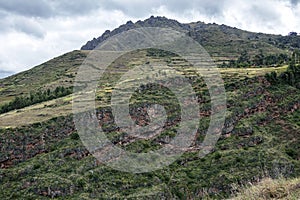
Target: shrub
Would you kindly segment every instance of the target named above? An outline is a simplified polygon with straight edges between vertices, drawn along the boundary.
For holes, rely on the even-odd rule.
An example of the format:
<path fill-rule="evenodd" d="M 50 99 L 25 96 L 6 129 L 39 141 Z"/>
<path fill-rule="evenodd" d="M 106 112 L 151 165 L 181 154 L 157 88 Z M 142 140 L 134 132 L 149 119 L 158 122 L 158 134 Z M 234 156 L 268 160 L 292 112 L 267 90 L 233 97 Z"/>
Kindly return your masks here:
<path fill-rule="evenodd" d="M 71 139 L 76 140 L 78 140 L 80 138 L 78 134 L 78 133 L 75 132 L 70 135 Z"/>

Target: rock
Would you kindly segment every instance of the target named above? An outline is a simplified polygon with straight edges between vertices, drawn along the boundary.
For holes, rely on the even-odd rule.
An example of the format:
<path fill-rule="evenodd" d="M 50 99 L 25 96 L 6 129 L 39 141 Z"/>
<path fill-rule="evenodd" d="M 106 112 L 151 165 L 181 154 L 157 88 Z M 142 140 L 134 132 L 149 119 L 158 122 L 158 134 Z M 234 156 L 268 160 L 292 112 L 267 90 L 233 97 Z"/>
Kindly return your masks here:
<path fill-rule="evenodd" d="M 131 29 L 142 27 L 165 27 L 174 28 L 175 30 L 184 31 L 190 31 L 192 30 L 189 24 L 182 24 L 175 20 L 168 19 L 164 17 L 157 17 L 151 16 L 151 17 L 143 21 L 138 20 L 135 24 L 131 21 L 129 21 L 125 24 L 111 31 L 108 30 L 103 33 L 103 35 L 97 38 L 98 39 L 94 38 L 92 40 L 87 42 L 84 46 L 81 47 L 81 50 L 92 50 L 96 48 L 97 46 L 108 38 L 115 35 Z"/>

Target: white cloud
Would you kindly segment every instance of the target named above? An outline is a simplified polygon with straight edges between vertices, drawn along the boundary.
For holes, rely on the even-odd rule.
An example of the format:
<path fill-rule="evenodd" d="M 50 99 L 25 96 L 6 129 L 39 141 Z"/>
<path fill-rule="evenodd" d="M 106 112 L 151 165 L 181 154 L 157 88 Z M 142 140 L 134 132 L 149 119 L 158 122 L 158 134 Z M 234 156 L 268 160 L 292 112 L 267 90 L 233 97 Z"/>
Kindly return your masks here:
<path fill-rule="evenodd" d="M 75 49 L 79 49 L 83 44 L 94 37 L 98 37 L 107 29 L 113 29 L 125 23 L 129 20 L 136 21 L 140 19 L 142 20 L 153 15 L 158 15 L 163 16 L 183 22 L 202 21 L 209 23 L 215 22 L 219 24 L 223 24 L 251 31 L 281 34 L 285 35 L 291 31 L 300 32 L 300 22 L 299 17 L 300 9 L 300 5 L 297 0 L 267 0 L 263 1 L 255 0 L 226 0 L 222 1 L 200 0 L 181 1 L 177 0 L 156 0 L 152 1 L 146 0 L 136 0 L 132 1 L 126 0 L 114 0 L 110 1 L 98 0 L 89 0 L 71 1 L 65 0 L 61 1 L 55 0 L 51 1 L 39 0 L 33 0 L 31 3 L 24 5 L 23 0 L 11 0 L 9 1 L 0 3 L 0 40 L 1 44 L 0 51 L 0 71 L 8 71 L 19 72 L 37 65 L 54 57 Z"/>
<path fill-rule="evenodd" d="M 109 12 L 102 10 L 98 10 L 88 16 L 66 17 L 59 17 L 55 18 L 34 20 L 30 18 L 28 21 L 21 21 L 25 19 L 20 17 L 16 20 L 11 20 L 10 27 L 5 31 L 0 32 L 0 43 L 3 44 L 0 48 L 0 71 L 6 71 L 19 72 L 25 70 L 42 63 L 54 57 L 73 50 L 78 49 L 88 40 L 103 33 L 107 29 L 112 29 L 126 22 L 127 18 L 122 12 L 117 11 Z M 47 30 L 43 36 L 44 37 L 37 37 L 36 33 L 32 33 L 37 29 L 33 27 L 35 26 L 42 30 Z M 14 25 L 22 22 L 26 25 L 15 27 Z M 33 29 L 26 29 L 31 26 Z"/>
<path fill-rule="evenodd" d="M 175 12 L 167 6 L 163 5 L 153 11 L 154 14 L 159 15 L 164 15 L 167 17 L 177 19 L 181 22 L 203 21 L 207 23 L 213 23 L 224 24 L 242 29 L 251 31 L 285 35 L 292 31 L 296 31 L 300 32 L 300 22 L 299 18 L 300 8 L 300 4 L 291 6 L 290 1 L 280 0 L 277 1 L 273 0 L 258 1 L 260 0 L 246 0 L 242 1 L 238 0 L 223 0 L 222 10 L 217 15 L 213 14 L 209 15 L 201 10 L 192 7 L 181 12 Z"/>

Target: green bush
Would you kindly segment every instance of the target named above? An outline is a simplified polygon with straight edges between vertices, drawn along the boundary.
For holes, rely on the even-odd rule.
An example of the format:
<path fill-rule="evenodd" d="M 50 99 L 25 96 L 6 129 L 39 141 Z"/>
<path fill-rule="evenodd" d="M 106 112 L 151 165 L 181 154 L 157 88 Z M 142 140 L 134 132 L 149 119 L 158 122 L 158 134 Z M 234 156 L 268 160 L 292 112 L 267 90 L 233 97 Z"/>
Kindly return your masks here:
<path fill-rule="evenodd" d="M 289 148 L 287 149 L 285 150 L 287 151 L 285 151 L 287 155 L 294 159 L 297 159 L 297 151 L 293 149 Z"/>
<path fill-rule="evenodd" d="M 79 137 L 78 133 L 75 132 L 70 135 L 71 139 L 75 140 L 79 140 L 80 137 Z"/>

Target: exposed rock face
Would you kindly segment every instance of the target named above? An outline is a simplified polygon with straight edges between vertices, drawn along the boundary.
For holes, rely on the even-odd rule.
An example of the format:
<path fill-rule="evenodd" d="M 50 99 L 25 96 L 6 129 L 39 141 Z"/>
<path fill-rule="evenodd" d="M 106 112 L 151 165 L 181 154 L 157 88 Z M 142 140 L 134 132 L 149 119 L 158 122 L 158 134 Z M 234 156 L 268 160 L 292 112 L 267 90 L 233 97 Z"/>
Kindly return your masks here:
<path fill-rule="evenodd" d="M 168 19 L 164 17 L 155 17 L 151 16 L 151 17 L 143 21 L 138 20 L 135 24 L 131 21 L 129 21 L 125 24 L 117 28 L 112 31 L 106 30 L 101 36 L 97 38 L 93 38 L 93 40 L 89 41 L 83 46 L 82 46 L 81 50 L 92 50 L 96 47 L 102 42 L 106 40 L 108 38 L 115 35 L 131 29 L 143 27 L 168 27 L 176 29 L 174 30 L 190 31 L 191 29 L 190 25 L 186 24 L 182 24 L 175 20 Z"/>

